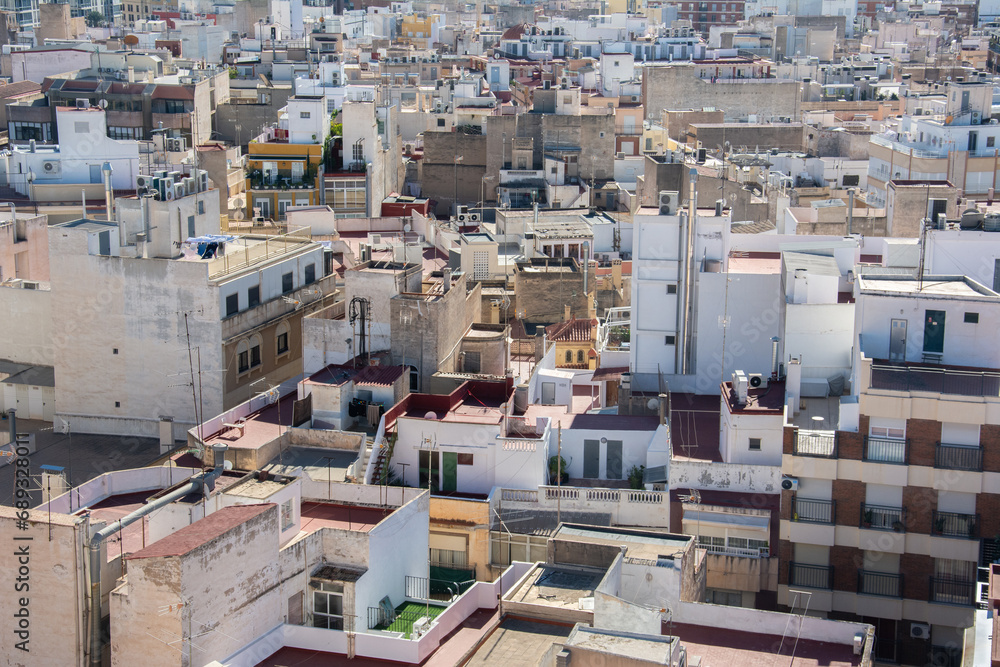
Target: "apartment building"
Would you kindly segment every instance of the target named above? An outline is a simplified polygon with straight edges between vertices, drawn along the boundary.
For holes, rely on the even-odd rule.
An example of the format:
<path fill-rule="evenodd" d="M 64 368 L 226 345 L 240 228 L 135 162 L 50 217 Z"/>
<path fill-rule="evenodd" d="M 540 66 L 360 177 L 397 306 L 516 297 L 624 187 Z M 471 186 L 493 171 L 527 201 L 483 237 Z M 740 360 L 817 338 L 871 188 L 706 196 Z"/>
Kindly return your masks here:
<path fill-rule="evenodd" d="M 932 181 L 947 181 L 972 199 L 989 199 L 998 186 L 997 167 L 1000 151 L 1000 126 L 991 121 L 992 87 L 989 83 L 973 80 L 946 82 L 944 99 L 930 98 L 912 114 L 901 117 L 897 129 L 871 136 L 869 152 L 868 189 L 876 205 L 886 205 L 889 180 Z"/>
<path fill-rule="evenodd" d="M 312 242 L 308 235 L 256 236 L 218 236 L 218 198 L 211 190 L 168 201 L 123 200 L 119 203 L 120 223 L 81 219 L 53 227 L 50 234 L 51 275 L 55 332 L 74 344 L 56 346 L 55 359 L 59 384 L 60 415 L 75 431 L 137 435 L 162 435 L 171 441 L 203 414 L 217 414 L 225 408 L 243 402 L 255 391 L 264 391 L 301 373 L 301 318 L 320 304 L 332 281 L 321 244 Z"/>
<path fill-rule="evenodd" d="M 898 275 L 883 270 L 880 274 L 863 272 L 855 280 L 856 310 L 850 395 L 837 399 L 812 398 L 790 403 L 784 431 L 779 605 L 808 609 L 836 618 L 864 619 L 876 627 L 876 658 L 909 665 L 959 664 L 978 597 L 977 567 L 996 558 L 993 536 L 1000 531 L 996 502 L 1000 465 L 994 454 L 1000 406 L 1000 359 L 992 342 L 1000 313 L 1000 296 L 967 277 Z"/>
<path fill-rule="evenodd" d="M 712 25 L 733 25 L 744 19 L 744 0 L 739 0 L 735 2 L 725 2 L 721 3 L 700 1 L 679 3 L 678 12 L 678 20 L 689 20 L 694 30 L 707 34 Z"/>

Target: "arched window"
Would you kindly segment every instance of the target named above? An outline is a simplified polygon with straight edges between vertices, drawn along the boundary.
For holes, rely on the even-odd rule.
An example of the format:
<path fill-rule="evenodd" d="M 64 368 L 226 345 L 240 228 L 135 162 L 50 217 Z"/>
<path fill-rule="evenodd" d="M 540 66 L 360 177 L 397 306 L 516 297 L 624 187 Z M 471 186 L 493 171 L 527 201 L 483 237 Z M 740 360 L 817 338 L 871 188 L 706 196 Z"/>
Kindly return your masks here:
<path fill-rule="evenodd" d="M 289 327 L 287 322 L 281 322 L 276 328 L 276 352 L 278 356 L 289 351 Z"/>
<path fill-rule="evenodd" d="M 250 348 L 248 340 L 244 339 L 239 342 L 237 346 L 238 373 L 243 373 L 249 370 L 250 367 L 249 362 L 249 350 Z"/>
<path fill-rule="evenodd" d="M 261 348 L 262 340 L 260 334 L 254 334 L 250 340 L 250 367 L 255 368 L 261 365 L 262 361 L 261 356 Z"/>
<path fill-rule="evenodd" d="M 571 350 L 566 350 L 565 355 L 565 363 L 572 363 L 573 358 Z"/>
<path fill-rule="evenodd" d="M 580 364 L 586 363 L 584 361 L 585 356 L 583 350 L 578 350 L 577 353 L 577 363 Z"/>

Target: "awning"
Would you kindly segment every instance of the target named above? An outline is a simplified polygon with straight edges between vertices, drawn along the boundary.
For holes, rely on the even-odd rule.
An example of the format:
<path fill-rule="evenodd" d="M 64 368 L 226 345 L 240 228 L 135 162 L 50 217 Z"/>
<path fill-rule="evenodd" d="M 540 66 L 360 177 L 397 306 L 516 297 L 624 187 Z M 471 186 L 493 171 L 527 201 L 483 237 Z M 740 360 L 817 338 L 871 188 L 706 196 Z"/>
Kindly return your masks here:
<path fill-rule="evenodd" d="M 621 375 L 628 372 L 628 367 L 609 367 L 605 368 L 600 368 L 596 369 L 593 375 L 593 382 L 604 381 L 617 381 L 621 379 Z"/>

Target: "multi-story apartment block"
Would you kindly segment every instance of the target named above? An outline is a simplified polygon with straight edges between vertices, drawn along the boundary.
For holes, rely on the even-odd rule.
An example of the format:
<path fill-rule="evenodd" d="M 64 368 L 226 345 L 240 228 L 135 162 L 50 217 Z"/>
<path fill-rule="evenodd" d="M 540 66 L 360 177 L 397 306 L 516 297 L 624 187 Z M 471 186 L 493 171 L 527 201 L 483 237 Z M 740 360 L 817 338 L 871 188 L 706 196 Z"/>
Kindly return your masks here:
<path fill-rule="evenodd" d="M 879 659 L 910 665 L 959 664 L 966 630 L 972 625 L 977 593 L 977 564 L 995 559 L 995 536 L 1000 530 L 997 498 L 1000 462 L 995 453 L 1000 424 L 1000 358 L 993 343 L 1000 314 L 1000 296 L 966 277 L 895 274 L 860 274 L 855 280 L 856 309 L 850 395 L 837 399 L 811 398 L 788 406 L 784 437 L 779 604 L 839 618 L 863 619 L 876 626 L 876 653 Z M 799 360 L 789 362 L 789 378 Z"/>
<path fill-rule="evenodd" d="M 947 180 L 971 198 L 988 199 L 997 187 L 997 161 L 1000 154 L 1000 126 L 991 122 L 992 85 L 977 80 L 948 82 L 945 87 L 945 99 L 931 98 L 912 115 L 902 116 L 897 130 L 884 134 L 873 134 L 870 141 L 870 155 L 868 175 L 868 189 L 876 203 L 886 204 L 887 184 L 889 180 Z"/>
<path fill-rule="evenodd" d="M 682 21 L 686 20 L 691 22 L 692 27 L 697 31 L 707 34 L 711 25 L 728 24 L 734 24 L 744 18 L 744 0 L 739 0 L 735 2 L 722 2 L 724 3 L 699 1 L 679 3 L 678 19 Z"/>

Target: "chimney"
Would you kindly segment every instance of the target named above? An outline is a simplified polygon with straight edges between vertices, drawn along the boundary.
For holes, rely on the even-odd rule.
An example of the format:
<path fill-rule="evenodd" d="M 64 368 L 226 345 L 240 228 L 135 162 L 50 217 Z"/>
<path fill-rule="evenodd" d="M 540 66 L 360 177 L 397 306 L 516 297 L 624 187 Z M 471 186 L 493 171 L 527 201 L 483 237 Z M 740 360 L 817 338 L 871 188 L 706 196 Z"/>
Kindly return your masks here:
<path fill-rule="evenodd" d="M 564 307 L 564 321 L 567 322 L 571 320 L 572 310 L 571 312 L 571 307 L 568 303 Z"/>
<path fill-rule="evenodd" d="M 659 394 L 658 399 L 658 409 L 659 423 L 666 426 L 668 418 L 668 394 Z"/>
<path fill-rule="evenodd" d="M 611 272 L 612 278 L 612 282 L 614 289 L 618 290 L 622 288 L 622 259 L 612 260 Z"/>
<path fill-rule="evenodd" d="M 779 368 L 779 357 L 778 353 L 780 338 L 776 336 L 771 338 L 772 349 L 771 354 L 771 376 L 774 380 L 778 378 Z"/>
<path fill-rule="evenodd" d="M 449 269 L 445 269 L 443 272 L 443 283 L 442 290 L 445 295 L 450 291 L 451 287 L 451 279 L 452 271 Z"/>

